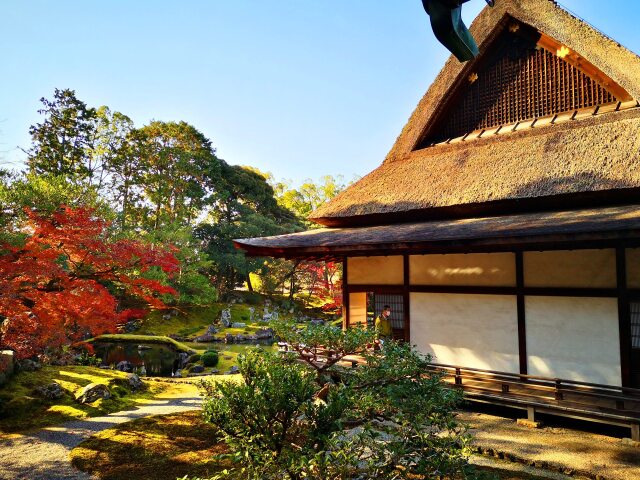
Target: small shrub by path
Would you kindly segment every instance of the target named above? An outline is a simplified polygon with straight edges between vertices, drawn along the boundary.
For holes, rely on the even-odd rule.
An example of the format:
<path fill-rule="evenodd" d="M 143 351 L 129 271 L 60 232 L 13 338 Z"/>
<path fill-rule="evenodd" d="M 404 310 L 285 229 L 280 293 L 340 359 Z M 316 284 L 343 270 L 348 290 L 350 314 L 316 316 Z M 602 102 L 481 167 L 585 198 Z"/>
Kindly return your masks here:
<path fill-rule="evenodd" d="M 95 367 L 77 366 L 46 366 L 34 372 L 21 372 L 13 377 L 11 381 L 0 389 L 0 434 L 17 432 L 33 428 L 55 425 L 68 421 L 88 418 L 128 409 L 135 407 L 139 402 L 151 399 L 176 387 L 176 385 L 170 383 L 148 382 L 146 389 L 133 393 L 126 385 L 126 374 L 118 371 L 100 369 Z M 76 393 L 90 383 L 106 384 L 110 388 L 112 395 L 110 399 L 102 399 L 90 404 L 78 404 L 74 399 Z M 56 381 L 66 393 L 59 400 L 45 400 L 38 397 L 33 391 L 38 387 L 47 385 Z"/>
<path fill-rule="evenodd" d="M 174 480 L 186 475 L 206 478 L 215 474 L 227 466 L 212 458 L 215 454 L 227 453 L 226 445 L 218 440 L 215 427 L 202 421 L 200 410 L 177 414 L 156 416 L 132 421 L 104 431 L 84 441 L 71 451 L 71 460 L 74 467 L 105 480 L 129 480 L 133 478 L 140 480 Z"/>

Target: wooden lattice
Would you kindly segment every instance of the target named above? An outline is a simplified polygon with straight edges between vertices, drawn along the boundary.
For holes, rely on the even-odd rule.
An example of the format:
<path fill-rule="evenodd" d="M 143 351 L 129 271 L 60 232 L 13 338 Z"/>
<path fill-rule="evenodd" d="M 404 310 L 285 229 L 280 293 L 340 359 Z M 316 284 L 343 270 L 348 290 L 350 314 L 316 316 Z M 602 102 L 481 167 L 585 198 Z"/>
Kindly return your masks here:
<path fill-rule="evenodd" d="M 506 30 L 491 48 L 492 53 L 480 63 L 475 71 L 471 73 L 450 105 L 439 118 L 436 129 L 431 132 L 426 140 L 430 143 L 458 137 L 477 130 L 494 128 L 499 126 L 612 103 L 617 101 L 613 94 L 587 75 L 555 54 L 537 45 L 536 40 Z"/>

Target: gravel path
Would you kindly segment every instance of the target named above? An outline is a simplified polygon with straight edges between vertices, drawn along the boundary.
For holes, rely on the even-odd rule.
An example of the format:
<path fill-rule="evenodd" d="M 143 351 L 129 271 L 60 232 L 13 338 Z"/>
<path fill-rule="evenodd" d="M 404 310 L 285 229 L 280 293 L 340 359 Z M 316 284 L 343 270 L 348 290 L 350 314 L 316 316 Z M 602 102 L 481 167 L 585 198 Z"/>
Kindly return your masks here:
<path fill-rule="evenodd" d="M 92 479 L 90 475 L 80 472 L 72 467 L 69 458 L 69 452 L 82 441 L 94 434 L 121 423 L 144 417 L 197 409 L 201 406 L 202 400 L 195 388 L 185 388 L 184 394 L 160 395 L 155 400 L 146 401 L 134 410 L 123 411 L 100 417 L 68 422 L 54 427 L 50 427 L 0 439 L 0 480 L 43 480 Z"/>

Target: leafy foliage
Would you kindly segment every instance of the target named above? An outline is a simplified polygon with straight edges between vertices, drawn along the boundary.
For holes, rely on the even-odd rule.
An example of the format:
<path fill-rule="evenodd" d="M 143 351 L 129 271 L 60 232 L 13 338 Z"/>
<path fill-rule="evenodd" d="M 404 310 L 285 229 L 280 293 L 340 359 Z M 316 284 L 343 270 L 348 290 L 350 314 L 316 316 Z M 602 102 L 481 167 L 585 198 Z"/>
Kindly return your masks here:
<path fill-rule="evenodd" d="M 115 331 L 118 324 L 128 318 L 130 311 L 119 311 L 117 301 L 111 292 L 122 292 L 141 299 L 156 307 L 163 307 L 158 295 L 175 293 L 172 289 L 152 280 L 145 279 L 140 274 L 155 266 L 168 273 L 176 272 L 178 264 L 172 253 L 168 249 L 152 248 L 140 242 L 131 240 L 109 241 L 105 234 L 108 223 L 95 216 L 92 209 L 64 207 L 48 217 L 28 210 L 27 238 L 21 246 L 5 245 L 0 252 L 0 317 L 4 319 L 0 333 L 0 344 L 16 351 L 19 357 L 26 357 L 98 334 Z"/>
<path fill-rule="evenodd" d="M 243 383 L 222 382 L 204 385 L 206 392 L 205 419 L 220 429 L 237 467 L 214 478 L 237 478 L 330 479 L 363 478 L 399 479 L 406 478 L 474 478 L 466 460 L 468 438 L 456 420 L 454 410 L 462 398 L 457 391 L 445 388 L 439 375 L 427 372 L 428 358 L 420 355 L 408 345 L 388 342 L 383 351 L 367 350 L 373 335 L 365 330 L 353 329 L 344 332 L 333 327 L 317 326 L 299 330 L 281 323 L 276 330 L 293 348 L 295 353 L 284 355 L 251 353 L 241 358 L 239 365 Z M 364 361 L 356 368 L 341 367 L 340 360 L 352 353 L 359 353 Z M 321 352 L 327 356 L 321 361 Z"/>

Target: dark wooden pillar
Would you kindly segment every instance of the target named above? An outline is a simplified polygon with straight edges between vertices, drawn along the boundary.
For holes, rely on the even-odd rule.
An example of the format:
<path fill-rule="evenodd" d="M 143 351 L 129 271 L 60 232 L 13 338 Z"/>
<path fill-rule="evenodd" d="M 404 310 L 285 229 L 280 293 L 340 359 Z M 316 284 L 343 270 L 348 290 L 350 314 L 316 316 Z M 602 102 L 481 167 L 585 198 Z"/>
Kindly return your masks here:
<path fill-rule="evenodd" d="M 624 247 L 616 247 L 616 265 L 617 287 L 618 304 L 619 326 L 620 352 L 621 370 L 621 381 L 623 387 L 631 387 L 631 374 L 630 370 L 631 358 L 631 338 L 630 315 L 630 310 L 627 286 L 626 252 Z"/>
<path fill-rule="evenodd" d="M 348 284 L 348 264 L 347 257 L 344 257 L 342 263 L 342 284 L 343 306 L 343 329 L 349 328 L 350 324 L 349 313 L 349 306 L 350 302 Z"/>
<path fill-rule="evenodd" d="M 519 251 L 515 252 L 516 274 L 516 291 L 518 334 L 519 356 L 519 366 L 520 374 L 526 375 L 528 371 L 527 350 L 526 333 L 525 302 L 524 287 L 524 271 L 523 252 Z"/>
<path fill-rule="evenodd" d="M 404 337 L 405 341 L 410 342 L 410 285 L 409 266 L 410 264 L 409 259 L 409 255 L 405 254 L 403 257 L 403 306 L 404 316 L 403 320 L 404 326 Z"/>

